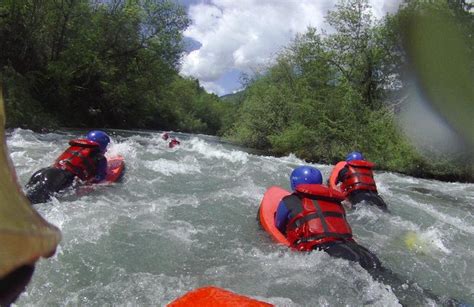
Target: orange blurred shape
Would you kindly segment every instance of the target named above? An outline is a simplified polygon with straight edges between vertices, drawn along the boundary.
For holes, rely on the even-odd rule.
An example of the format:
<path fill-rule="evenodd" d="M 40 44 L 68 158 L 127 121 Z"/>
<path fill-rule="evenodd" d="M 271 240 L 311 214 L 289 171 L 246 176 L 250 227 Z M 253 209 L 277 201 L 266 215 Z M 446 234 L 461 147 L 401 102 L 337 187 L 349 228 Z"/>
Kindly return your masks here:
<path fill-rule="evenodd" d="M 255 307 L 274 306 L 274 305 L 243 296 L 214 286 L 210 286 L 197 289 L 189 292 L 167 305 L 170 307 L 192 306 L 227 307 L 235 307 L 239 306 L 246 307 Z"/>

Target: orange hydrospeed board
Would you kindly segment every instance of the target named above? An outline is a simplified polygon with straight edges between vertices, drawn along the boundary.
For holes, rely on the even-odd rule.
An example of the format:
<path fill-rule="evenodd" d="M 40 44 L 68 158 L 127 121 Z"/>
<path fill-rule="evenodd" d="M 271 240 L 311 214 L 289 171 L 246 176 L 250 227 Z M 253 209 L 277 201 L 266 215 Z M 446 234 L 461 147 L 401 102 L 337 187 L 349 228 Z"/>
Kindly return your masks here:
<path fill-rule="evenodd" d="M 338 175 L 341 170 L 346 164 L 345 160 L 340 162 L 338 162 L 333 169 L 329 178 L 328 186 L 333 189 L 340 191 L 340 189 L 337 185 L 336 183 Z"/>
<path fill-rule="evenodd" d="M 169 307 L 190 307 L 194 306 L 207 307 L 267 307 L 274 305 L 247 297 L 213 286 L 210 286 L 197 289 L 189 292 L 167 305 Z"/>
<path fill-rule="evenodd" d="M 115 182 L 121 179 L 122 178 L 125 166 L 124 158 L 121 156 L 117 156 L 112 158 L 107 158 L 107 173 L 105 181 L 111 182 Z"/>
<path fill-rule="evenodd" d="M 272 186 L 265 192 L 264 196 L 260 205 L 258 216 L 259 216 L 259 220 L 264 230 L 269 233 L 273 240 L 277 242 L 285 245 L 290 246 L 289 242 L 286 238 L 275 226 L 275 214 L 279 204 L 282 198 L 290 194 L 288 191 L 277 186 Z"/>

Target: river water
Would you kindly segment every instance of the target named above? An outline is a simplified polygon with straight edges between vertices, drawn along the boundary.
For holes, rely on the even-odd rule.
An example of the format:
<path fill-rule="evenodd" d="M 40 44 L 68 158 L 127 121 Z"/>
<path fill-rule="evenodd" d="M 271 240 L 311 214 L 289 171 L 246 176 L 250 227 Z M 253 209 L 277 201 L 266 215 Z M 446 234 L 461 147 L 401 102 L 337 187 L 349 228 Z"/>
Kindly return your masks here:
<path fill-rule="evenodd" d="M 298 253 L 273 243 L 267 234 L 260 229 L 255 219 L 260 200 L 268 186 L 277 185 L 289 189 L 288 178 L 292 169 L 305 162 L 293 156 L 278 158 L 258 155 L 222 142 L 217 138 L 201 135 L 175 134 L 183 144 L 170 150 L 157 132 L 115 131 L 108 155 L 122 154 L 126 161 L 126 172 L 123 182 L 111 185 L 99 185 L 90 190 L 71 191 L 36 207 L 47 220 L 61 228 L 63 238 L 55 257 L 39 262 L 31 284 L 17 302 L 17 306 L 136 306 L 163 306 L 190 290 L 207 285 L 214 285 L 281 306 L 334 306 L 349 305 L 398 306 L 399 301 L 389 285 L 377 282 L 357 264 L 329 257 L 325 252 Z M 357 241 L 378 255 L 385 266 L 397 274 L 436 294 L 455 298 L 474 305 L 474 185 L 420 179 L 393 173 L 377 172 L 375 176 L 381 195 L 389 205 L 391 214 L 364 205 L 347 214 Z M 44 134 L 18 129 L 7 134 L 7 143 L 22 186 L 35 170 L 50 164 L 65 149 L 68 139 L 80 136 L 79 132 L 69 131 Z M 332 166 L 315 164 L 327 179 Z M 434 302 L 422 299 L 423 304 L 430 305 Z"/>

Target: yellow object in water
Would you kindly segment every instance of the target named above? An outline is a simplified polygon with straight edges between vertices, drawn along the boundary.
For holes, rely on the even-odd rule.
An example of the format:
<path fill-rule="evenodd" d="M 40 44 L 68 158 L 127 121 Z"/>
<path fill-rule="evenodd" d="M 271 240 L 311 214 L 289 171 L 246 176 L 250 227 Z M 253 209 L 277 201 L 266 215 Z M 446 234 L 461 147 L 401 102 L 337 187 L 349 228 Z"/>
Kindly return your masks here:
<path fill-rule="evenodd" d="M 53 254 L 61 238 L 61 234 L 58 228 L 50 224 L 41 217 L 30 204 L 28 200 L 23 193 L 17 181 L 17 177 L 8 154 L 5 135 L 5 114 L 3 100 L 2 89 L 0 86 L 0 278 L 2 278 L 14 270 L 24 265 L 32 264 L 40 257 L 46 257 Z"/>
<path fill-rule="evenodd" d="M 410 231 L 404 236 L 404 242 L 409 251 L 413 251 L 419 253 L 423 253 L 425 248 L 425 244 L 423 243 L 419 237 L 416 232 Z"/>

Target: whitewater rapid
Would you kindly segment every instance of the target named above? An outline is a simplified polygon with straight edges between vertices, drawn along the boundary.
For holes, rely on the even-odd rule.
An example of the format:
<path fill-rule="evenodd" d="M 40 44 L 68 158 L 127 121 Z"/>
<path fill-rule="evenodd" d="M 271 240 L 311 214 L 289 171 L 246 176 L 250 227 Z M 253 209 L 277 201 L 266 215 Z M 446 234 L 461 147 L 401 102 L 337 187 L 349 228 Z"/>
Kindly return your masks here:
<path fill-rule="evenodd" d="M 257 155 L 209 136 L 171 133 L 182 141 L 180 146 L 170 150 L 157 132 L 115 131 L 108 155 L 120 154 L 126 158 L 126 172 L 123 182 L 111 185 L 97 185 L 91 190 L 70 191 L 36 207 L 46 219 L 61 229 L 63 238 L 55 256 L 38 264 L 32 281 L 17 302 L 17 306 L 163 306 L 190 290 L 207 285 L 214 285 L 281 306 L 331 306 L 350 305 L 399 306 L 399 301 L 389 286 L 376 281 L 357 264 L 329 257 L 325 252 L 297 253 L 275 244 L 259 227 L 255 219 L 260 201 L 266 189 L 274 184 L 289 189 L 288 177 L 292 169 L 305 162 L 293 156 L 279 158 Z M 347 214 L 357 242 L 373 251 L 387 268 L 437 294 L 455 298 L 474 305 L 474 218 L 474 185 L 420 179 L 393 173 L 377 172 L 375 177 L 381 194 L 392 212 L 388 214 L 374 208 L 361 207 Z M 68 140 L 81 135 L 78 130 L 44 134 L 18 129 L 7 133 L 7 142 L 21 185 L 25 184 L 34 171 L 50 164 L 65 148 Z M 327 179 L 332 166 L 315 164 Z"/>

